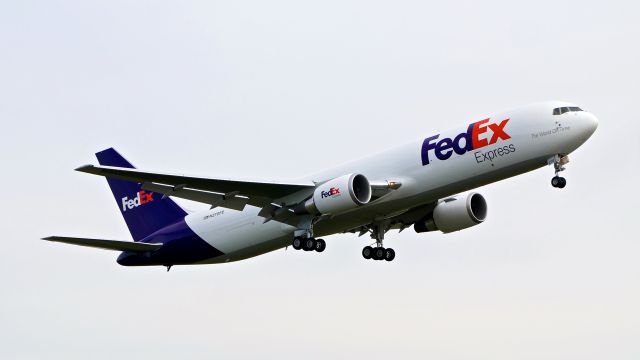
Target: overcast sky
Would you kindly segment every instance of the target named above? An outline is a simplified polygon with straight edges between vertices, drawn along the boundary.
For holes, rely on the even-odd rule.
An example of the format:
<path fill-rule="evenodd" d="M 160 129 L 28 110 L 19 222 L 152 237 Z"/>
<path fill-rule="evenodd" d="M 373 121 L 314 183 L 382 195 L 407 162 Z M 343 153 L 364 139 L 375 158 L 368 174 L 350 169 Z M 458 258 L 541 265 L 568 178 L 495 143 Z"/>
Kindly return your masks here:
<path fill-rule="evenodd" d="M 220 358 L 231 359 L 279 358 L 283 359 L 370 358 L 621 360 L 640 358 L 640 242 L 637 235 L 640 149 L 637 113 L 640 93 L 640 8 L 633 1 L 358 1 L 291 2 L 273 1 L 0 1 L 0 159 L 2 163 L 0 220 L 3 237 L 0 249 L 0 359 Z M 389 232 L 386 243 L 398 253 L 394 263 L 366 262 L 359 253 L 370 240 L 352 235 L 332 235 L 323 254 L 279 250 L 247 261 L 222 265 L 164 268 L 125 268 L 115 264 L 117 253 L 38 241 L 40 237 L 53 234 L 130 240 L 129 234 L 104 179 L 72 171 L 77 166 L 96 162 L 93 153 L 113 145 L 141 168 L 215 176 L 267 179 L 295 178 L 503 110 L 543 100 L 568 100 L 594 113 L 601 121 L 595 136 L 571 156 L 565 190 L 550 187 L 551 167 L 478 189 L 489 202 L 489 218 L 483 225 L 450 235 Z"/>

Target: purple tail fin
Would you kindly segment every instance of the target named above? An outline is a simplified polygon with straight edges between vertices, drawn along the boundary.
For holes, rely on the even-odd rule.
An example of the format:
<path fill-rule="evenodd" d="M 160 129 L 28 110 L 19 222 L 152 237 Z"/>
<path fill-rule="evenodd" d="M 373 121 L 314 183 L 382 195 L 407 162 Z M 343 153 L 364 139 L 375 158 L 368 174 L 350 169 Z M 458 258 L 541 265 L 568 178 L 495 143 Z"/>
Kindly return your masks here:
<path fill-rule="evenodd" d="M 155 193 L 143 190 L 140 184 L 133 182 L 107 178 L 107 181 L 128 227 L 134 241 L 139 241 L 156 231 L 160 229 L 184 219 L 187 213 L 172 200 L 167 197 L 163 199 L 162 195 Z M 111 148 L 95 153 L 100 165 L 127 168 L 135 168 L 113 148 Z"/>

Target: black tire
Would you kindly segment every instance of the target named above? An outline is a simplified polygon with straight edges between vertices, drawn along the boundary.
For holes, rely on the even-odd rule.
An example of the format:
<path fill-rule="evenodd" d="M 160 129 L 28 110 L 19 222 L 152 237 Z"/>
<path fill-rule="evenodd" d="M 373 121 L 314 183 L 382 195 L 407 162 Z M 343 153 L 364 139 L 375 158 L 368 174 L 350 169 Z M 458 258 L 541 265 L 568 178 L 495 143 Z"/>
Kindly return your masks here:
<path fill-rule="evenodd" d="M 384 259 L 387 261 L 393 261 L 395 258 L 395 251 L 391 248 L 389 248 L 385 250 L 385 254 Z"/>
<path fill-rule="evenodd" d="M 565 187 L 567 183 L 565 178 L 561 177 L 560 176 L 559 181 L 560 181 L 558 185 L 558 188 L 562 188 L 561 189 Z"/>
<path fill-rule="evenodd" d="M 292 247 L 296 250 L 300 250 L 301 249 L 303 245 L 303 241 L 301 238 L 297 237 L 295 237 L 292 243 Z"/>
<path fill-rule="evenodd" d="M 558 188 L 560 183 L 561 183 L 560 177 L 556 176 L 554 176 L 551 180 L 551 184 L 554 188 Z"/>
<path fill-rule="evenodd" d="M 323 252 L 326 248 L 326 242 L 322 239 L 317 239 L 316 242 L 315 247 L 315 251 L 319 252 Z"/>
<path fill-rule="evenodd" d="M 315 249 L 316 245 L 316 240 L 313 238 L 309 238 L 304 241 L 303 249 L 306 251 L 311 251 Z"/>
<path fill-rule="evenodd" d="M 373 254 L 373 249 L 371 246 L 367 246 L 363 248 L 362 252 L 362 256 L 366 259 L 371 259 Z"/>
<path fill-rule="evenodd" d="M 384 259 L 385 255 L 385 251 L 386 249 L 382 247 L 378 247 L 374 249 L 374 250 L 372 258 L 376 260 L 380 260 Z"/>

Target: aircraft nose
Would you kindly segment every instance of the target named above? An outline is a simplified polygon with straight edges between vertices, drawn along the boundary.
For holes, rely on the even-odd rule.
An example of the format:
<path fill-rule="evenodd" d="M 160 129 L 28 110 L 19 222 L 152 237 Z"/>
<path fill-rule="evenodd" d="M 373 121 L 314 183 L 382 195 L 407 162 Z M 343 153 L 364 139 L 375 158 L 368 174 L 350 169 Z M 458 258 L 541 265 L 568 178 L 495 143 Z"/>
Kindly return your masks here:
<path fill-rule="evenodd" d="M 585 132 L 590 136 L 594 133 L 598 126 L 599 122 L 596 116 L 590 113 L 584 112 L 582 115 L 582 122 L 585 129 Z"/>
<path fill-rule="evenodd" d="M 586 113 L 586 122 L 589 124 L 587 125 L 592 131 L 592 132 L 596 130 L 599 124 L 599 121 L 596 116 L 590 113 Z"/>

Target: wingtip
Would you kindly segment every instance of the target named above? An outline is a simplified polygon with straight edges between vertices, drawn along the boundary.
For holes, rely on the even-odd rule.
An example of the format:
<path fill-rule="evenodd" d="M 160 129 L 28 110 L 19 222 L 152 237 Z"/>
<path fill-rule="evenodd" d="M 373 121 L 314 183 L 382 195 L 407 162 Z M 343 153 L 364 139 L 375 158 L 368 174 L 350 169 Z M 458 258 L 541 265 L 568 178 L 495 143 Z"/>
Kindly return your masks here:
<path fill-rule="evenodd" d="M 79 167 L 73 170 L 81 172 L 87 172 L 87 170 L 88 170 L 94 167 L 95 166 L 91 164 L 87 164 Z"/>

